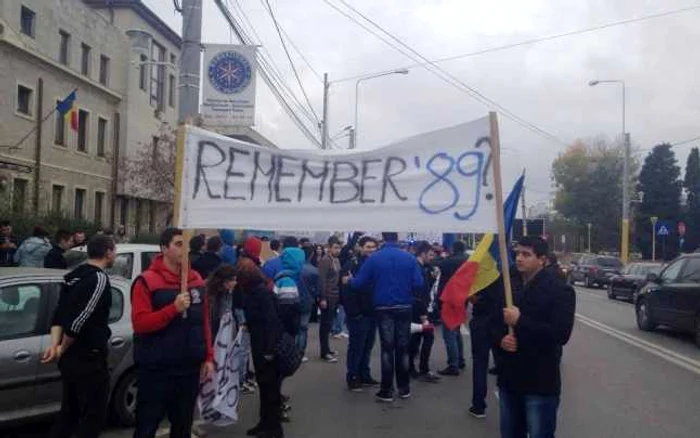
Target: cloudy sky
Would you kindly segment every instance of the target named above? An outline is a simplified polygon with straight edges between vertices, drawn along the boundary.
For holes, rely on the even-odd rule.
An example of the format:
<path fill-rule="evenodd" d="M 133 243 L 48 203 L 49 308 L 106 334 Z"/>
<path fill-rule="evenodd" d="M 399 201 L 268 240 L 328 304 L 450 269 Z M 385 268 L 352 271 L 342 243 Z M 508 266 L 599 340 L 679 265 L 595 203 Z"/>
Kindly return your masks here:
<path fill-rule="evenodd" d="M 588 87 L 591 79 L 624 79 L 627 85 L 627 129 L 635 146 L 643 150 L 666 140 L 672 143 L 700 136 L 700 62 L 696 49 L 700 41 L 700 8 L 689 12 L 442 63 L 441 67 L 482 94 L 565 143 L 601 135 L 613 139 L 621 132 L 621 91 L 615 84 Z M 685 0 L 492 0 L 488 2 L 468 0 L 347 0 L 353 6 L 427 58 L 438 59 L 527 40 L 698 5 L 699 1 Z M 485 115 L 489 108 L 421 67 L 412 67 L 409 74 L 389 76 L 368 81 L 361 86 L 359 113 L 359 148 L 374 148 L 419 133 L 468 121 Z M 332 80 L 408 66 L 415 63 L 330 7 L 325 0 L 269 0 L 281 26 L 317 72 L 327 72 Z M 528 168 L 527 196 L 529 205 L 550 199 L 550 163 L 566 146 L 501 116 L 501 125 L 505 184 L 510 185 L 522 168 Z M 259 77 L 257 98 L 256 129 L 283 148 L 304 148 L 313 147 L 291 122 Z M 228 0 L 235 17 L 240 17 L 241 8 L 259 36 L 254 42 L 263 45 L 301 100 L 301 95 L 263 0 Z M 354 80 L 331 85 L 329 127 L 331 136 L 354 122 Z M 213 43 L 238 43 L 212 0 L 205 0 L 203 41 Z M 321 113 L 322 83 L 291 47 L 292 55 L 315 111 Z M 169 0 L 142 0 L 180 34 L 181 20 Z M 675 148 L 683 167 L 690 148 L 700 142 L 691 142 Z M 341 0 L 327 0 L 343 10 Z"/>

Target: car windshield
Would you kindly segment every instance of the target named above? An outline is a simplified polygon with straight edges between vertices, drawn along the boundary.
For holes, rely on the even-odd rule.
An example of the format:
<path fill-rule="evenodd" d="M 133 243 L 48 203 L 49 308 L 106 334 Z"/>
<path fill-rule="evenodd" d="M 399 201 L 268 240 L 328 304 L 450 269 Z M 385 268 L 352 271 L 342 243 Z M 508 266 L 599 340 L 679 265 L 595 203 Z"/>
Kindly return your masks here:
<path fill-rule="evenodd" d="M 83 251 L 69 250 L 64 253 L 64 257 L 67 263 L 67 268 L 71 269 L 87 261 L 87 253 Z"/>
<path fill-rule="evenodd" d="M 597 262 L 600 266 L 618 268 L 622 266 L 622 265 L 621 261 L 615 258 L 611 257 L 598 257 Z"/>

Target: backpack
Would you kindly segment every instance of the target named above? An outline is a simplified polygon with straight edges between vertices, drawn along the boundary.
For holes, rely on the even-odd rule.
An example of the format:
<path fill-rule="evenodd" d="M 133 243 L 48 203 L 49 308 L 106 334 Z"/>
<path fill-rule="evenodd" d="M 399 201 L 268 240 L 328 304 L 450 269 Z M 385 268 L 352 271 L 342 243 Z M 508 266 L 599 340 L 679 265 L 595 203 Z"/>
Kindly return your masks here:
<path fill-rule="evenodd" d="M 299 287 L 291 272 L 286 270 L 281 270 L 274 278 L 274 286 L 273 291 L 280 305 L 291 304 L 298 304 L 300 301 L 300 294 Z"/>

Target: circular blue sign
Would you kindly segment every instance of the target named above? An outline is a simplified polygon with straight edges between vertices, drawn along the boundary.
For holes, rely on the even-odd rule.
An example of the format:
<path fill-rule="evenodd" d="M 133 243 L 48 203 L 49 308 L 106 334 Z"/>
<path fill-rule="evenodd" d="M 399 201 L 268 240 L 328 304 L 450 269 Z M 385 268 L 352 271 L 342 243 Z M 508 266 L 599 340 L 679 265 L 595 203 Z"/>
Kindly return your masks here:
<path fill-rule="evenodd" d="M 236 94 L 246 89 L 250 82 L 252 75 L 252 69 L 248 60 L 238 52 L 232 51 L 219 52 L 215 57 L 213 57 L 208 66 L 208 77 L 211 84 L 218 92 L 225 94 Z"/>

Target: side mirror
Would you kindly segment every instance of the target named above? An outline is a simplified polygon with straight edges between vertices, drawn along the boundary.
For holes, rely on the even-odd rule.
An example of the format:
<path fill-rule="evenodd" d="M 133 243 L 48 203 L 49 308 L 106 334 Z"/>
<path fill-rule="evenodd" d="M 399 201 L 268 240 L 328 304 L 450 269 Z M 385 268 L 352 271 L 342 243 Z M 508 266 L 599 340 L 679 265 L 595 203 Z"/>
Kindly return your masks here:
<path fill-rule="evenodd" d="M 660 283 L 660 279 L 661 280 L 659 275 L 655 273 L 648 273 L 646 277 L 646 280 L 647 282 L 658 283 L 656 284 Z"/>

